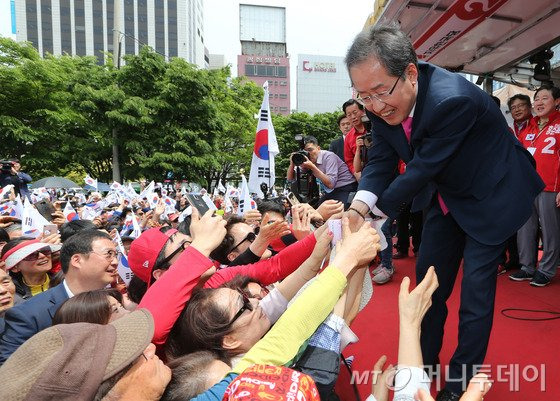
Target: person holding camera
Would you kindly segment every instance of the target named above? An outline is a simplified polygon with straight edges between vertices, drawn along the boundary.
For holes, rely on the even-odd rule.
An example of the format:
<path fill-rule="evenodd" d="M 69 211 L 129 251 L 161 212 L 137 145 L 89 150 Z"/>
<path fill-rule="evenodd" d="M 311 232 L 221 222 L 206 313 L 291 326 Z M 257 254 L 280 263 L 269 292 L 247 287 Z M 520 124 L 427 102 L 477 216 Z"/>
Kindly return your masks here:
<path fill-rule="evenodd" d="M 290 165 L 287 172 L 287 180 L 294 180 L 296 166 L 309 171 L 312 175 L 321 181 L 325 188 L 325 193 L 319 200 L 319 205 L 326 200 L 331 199 L 337 200 L 345 204 L 345 208 L 349 205 L 348 201 L 349 195 L 357 190 L 357 182 L 347 166 L 335 153 L 321 149 L 316 138 L 312 136 L 306 136 L 304 139 L 304 151 L 292 153 L 290 160 Z"/>
<path fill-rule="evenodd" d="M 14 185 L 14 191 L 16 195 L 20 195 L 22 199 L 30 196 L 27 184 L 32 181 L 31 177 L 27 174 L 20 171 L 21 167 L 18 159 L 11 159 L 6 161 L 2 161 L 2 164 L 0 174 L 0 187 L 4 187 L 8 185 Z"/>

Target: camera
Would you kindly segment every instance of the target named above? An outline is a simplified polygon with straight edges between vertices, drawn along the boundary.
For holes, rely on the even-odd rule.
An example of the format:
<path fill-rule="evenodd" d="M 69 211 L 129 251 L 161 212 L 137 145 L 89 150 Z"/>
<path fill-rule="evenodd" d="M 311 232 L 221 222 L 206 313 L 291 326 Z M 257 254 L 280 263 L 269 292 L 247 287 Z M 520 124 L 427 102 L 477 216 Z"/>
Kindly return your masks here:
<path fill-rule="evenodd" d="M 299 166 L 303 164 L 309 157 L 309 152 L 308 152 L 304 150 L 300 150 L 292 154 L 291 159 L 295 166 Z"/>
<path fill-rule="evenodd" d="M 1 172 L 7 173 L 5 172 L 10 172 L 13 166 L 14 166 L 14 162 L 7 160 L 1 160 L 0 162 L 1 168 L 0 166 Z"/>

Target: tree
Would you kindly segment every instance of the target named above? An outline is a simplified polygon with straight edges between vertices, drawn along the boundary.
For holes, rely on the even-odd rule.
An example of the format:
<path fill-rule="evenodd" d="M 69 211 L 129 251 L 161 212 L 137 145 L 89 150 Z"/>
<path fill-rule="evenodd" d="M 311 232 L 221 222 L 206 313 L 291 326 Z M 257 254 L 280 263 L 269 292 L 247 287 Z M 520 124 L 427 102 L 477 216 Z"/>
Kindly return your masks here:
<path fill-rule="evenodd" d="M 126 56 L 124 66 L 117 70 L 112 64 L 98 65 L 95 57 L 48 56 L 42 59 L 30 44 L 0 38 L 0 136 L 3 140 L 2 157 L 21 157 L 24 169 L 38 179 L 48 175 L 70 175 L 74 177 L 86 174 L 105 182 L 111 179 L 113 130 L 117 132 L 122 178 L 129 180 L 144 178 L 161 181 L 169 177 L 197 182 L 208 188 L 219 180 L 238 179 L 239 170 L 249 170 L 257 122 L 256 118 L 263 94 L 262 88 L 243 78 L 231 79 L 229 68 L 211 71 L 202 70 L 177 57 L 168 62 L 148 47 L 142 48 L 139 54 Z M 273 120 L 281 152 L 276 161 L 277 177 L 281 180 L 287 166 L 289 154 L 299 148 L 293 138 L 295 134 L 315 135 L 325 147 L 337 134 L 336 113 L 326 113 L 310 116 L 305 113 L 295 113 L 290 116 L 273 115 Z"/>
<path fill-rule="evenodd" d="M 340 135 L 340 133 L 337 123 L 337 119 L 340 114 L 339 112 L 325 113 L 317 113 L 311 116 L 304 112 L 297 112 L 287 116 L 277 114 L 273 115 L 273 122 L 275 129 L 280 150 L 282 150 L 276 159 L 276 170 L 277 184 L 283 182 L 289 163 L 290 154 L 301 149 L 301 143 L 295 140 L 295 135 L 303 135 L 304 137 L 310 135 L 316 137 L 322 149 L 327 150 L 331 141 Z"/>

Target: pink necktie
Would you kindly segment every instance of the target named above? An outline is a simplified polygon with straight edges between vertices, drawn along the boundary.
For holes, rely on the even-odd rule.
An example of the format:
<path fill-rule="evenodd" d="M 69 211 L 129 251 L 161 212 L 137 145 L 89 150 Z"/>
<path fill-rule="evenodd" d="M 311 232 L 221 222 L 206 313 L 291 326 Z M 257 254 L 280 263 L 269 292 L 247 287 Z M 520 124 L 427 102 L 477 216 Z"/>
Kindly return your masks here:
<path fill-rule="evenodd" d="M 411 118 L 410 116 L 401 123 L 408 142 L 410 143 L 411 134 L 412 126 L 412 116 Z M 438 201 L 441 209 L 444 215 L 446 215 L 449 211 L 449 210 L 445 204 L 439 192 L 438 193 Z"/>

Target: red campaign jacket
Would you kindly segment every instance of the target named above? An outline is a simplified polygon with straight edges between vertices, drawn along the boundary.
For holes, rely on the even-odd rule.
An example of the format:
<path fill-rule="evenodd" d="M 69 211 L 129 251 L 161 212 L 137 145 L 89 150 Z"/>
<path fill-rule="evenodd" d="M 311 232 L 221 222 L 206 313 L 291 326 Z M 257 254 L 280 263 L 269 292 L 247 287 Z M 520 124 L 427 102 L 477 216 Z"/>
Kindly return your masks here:
<path fill-rule="evenodd" d="M 152 341 L 159 350 L 165 343 L 169 333 L 189 299 L 202 274 L 213 266 L 213 262 L 191 246 L 187 248 L 165 274 L 150 287 L 137 307 L 148 309 L 154 318 L 154 335 Z M 276 255 L 268 259 L 257 262 L 253 264 L 229 267 L 218 271 L 205 283 L 204 288 L 216 288 L 229 281 L 237 275 L 244 275 L 255 279 L 264 285 L 269 285 L 286 277 L 298 268 L 311 254 L 316 243 L 315 235 L 311 233 L 305 238 L 287 247 Z"/>
<path fill-rule="evenodd" d="M 356 142 L 356 138 L 367 133 L 366 131 L 358 132 L 356 130 L 354 126 L 346 135 L 344 141 L 344 160 L 349 169 L 352 174 L 356 173 L 355 172 L 353 164 L 354 157 L 357 150 Z"/>
<path fill-rule="evenodd" d="M 536 163 L 536 168 L 538 173 L 546 185 L 544 191 L 555 192 L 560 191 L 560 112 L 556 111 L 549 116 L 549 121 L 541 130 L 538 126 L 539 117 L 533 117 L 525 128 L 520 133 L 518 138 L 526 149 L 532 153 Z"/>

